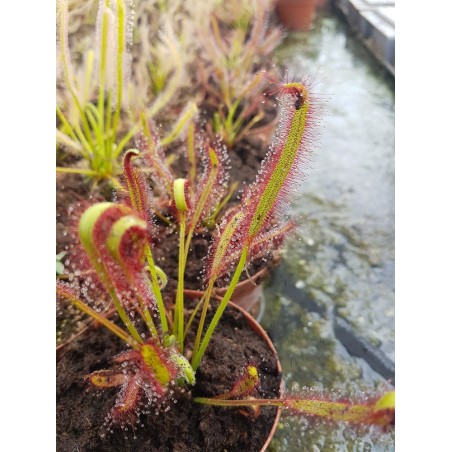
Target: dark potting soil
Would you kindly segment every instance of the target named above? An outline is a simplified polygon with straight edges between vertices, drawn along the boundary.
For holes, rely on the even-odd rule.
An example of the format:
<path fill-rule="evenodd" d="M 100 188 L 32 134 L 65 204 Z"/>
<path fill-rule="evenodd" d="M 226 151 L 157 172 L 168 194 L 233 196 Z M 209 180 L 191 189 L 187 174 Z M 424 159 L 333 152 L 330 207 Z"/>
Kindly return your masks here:
<path fill-rule="evenodd" d="M 259 368 L 260 383 L 256 396 L 264 398 L 278 398 L 280 389 L 281 376 L 278 372 L 276 359 L 264 340 L 252 330 L 240 312 L 228 307 L 221 321 L 221 328 L 217 328 L 196 375 L 197 382 L 195 386 L 182 392 L 176 388 L 172 399 L 168 403 L 171 409 L 140 415 L 140 423 L 134 428 L 122 429 L 118 426 L 113 428 L 113 434 L 107 431 L 104 423 L 107 414 L 114 404 L 117 394 L 115 388 L 101 391 L 92 389 L 83 378 L 91 372 L 109 367 L 110 360 L 124 348 L 120 340 L 103 328 L 92 329 L 67 347 L 57 363 L 57 451 L 81 451 L 111 452 L 118 451 L 179 451 L 259 451 L 266 440 L 274 422 L 277 411 L 275 407 L 262 407 L 257 417 L 250 408 L 222 408 L 191 403 L 191 397 L 212 397 L 230 390 L 241 375 L 246 365 L 251 362 Z M 192 328 L 187 336 L 187 351 L 192 346 L 196 329 Z M 208 319 L 214 315 L 209 310 Z"/>
<path fill-rule="evenodd" d="M 178 252 L 179 238 L 177 232 L 172 231 L 167 227 L 161 227 L 153 245 L 153 254 L 155 262 L 164 271 L 168 278 L 168 285 L 166 288 L 166 292 L 174 291 L 177 287 L 178 275 Z M 184 289 L 202 290 L 204 283 L 204 269 L 213 232 L 201 227 L 193 237 L 190 247 L 185 274 L 184 285 Z M 254 257 L 247 266 L 247 272 L 242 272 L 240 281 L 248 280 L 248 276 L 252 276 L 265 267 L 270 268 L 277 264 L 275 256 L 270 249 Z M 220 287 L 224 287 L 228 285 L 233 272 L 217 280 L 216 286 Z"/>
<path fill-rule="evenodd" d="M 86 177 L 75 174 L 57 174 L 56 189 L 56 254 L 69 250 L 70 246 L 74 244 L 75 238 L 73 232 L 77 215 L 84 208 L 91 204 L 111 199 L 112 194 L 105 183 L 100 184 L 95 190 L 91 189 L 90 185 Z"/>

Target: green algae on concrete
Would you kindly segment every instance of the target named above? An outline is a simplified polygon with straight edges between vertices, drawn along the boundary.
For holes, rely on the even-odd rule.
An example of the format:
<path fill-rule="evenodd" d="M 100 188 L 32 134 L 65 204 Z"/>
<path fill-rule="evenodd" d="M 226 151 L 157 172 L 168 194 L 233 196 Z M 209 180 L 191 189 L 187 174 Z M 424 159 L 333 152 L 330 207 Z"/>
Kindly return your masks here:
<path fill-rule="evenodd" d="M 394 359 L 394 83 L 382 67 L 374 61 L 360 42 L 355 39 L 342 22 L 329 14 L 317 17 L 314 29 L 309 32 L 290 33 L 278 51 L 279 58 L 288 69 L 290 77 L 310 75 L 313 79 L 313 89 L 324 112 L 321 138 L 302 186 L 302 196 L 295 200 L 292 207 L 298 213 L 300 226 L 296 236 L 287 243 L 283 264 L 277 268 L 265 290 L 266 310 L 262 322 L 273 340 L 281 358 L 286 387 L 291 391 L 306 385 L 355 393 L 388 387 L 389 383 L 363 359 L 350 354 L 335 332 L 335 321 L 339 318 L 348 323 L 353 333 L 390 361 Z M 380 437 L 373 432 L 363 433 L 343 426 L 306 424 L 303 420 L 284 419 L 270 447 L 269 451 L 390 451 L 394 450 L 394 434 Z"/>

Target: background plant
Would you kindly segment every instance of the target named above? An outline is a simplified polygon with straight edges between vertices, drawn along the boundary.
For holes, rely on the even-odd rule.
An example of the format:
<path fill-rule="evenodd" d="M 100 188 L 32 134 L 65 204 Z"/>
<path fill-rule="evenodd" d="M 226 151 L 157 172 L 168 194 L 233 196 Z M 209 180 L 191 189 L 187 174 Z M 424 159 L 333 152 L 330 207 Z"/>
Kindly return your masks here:
<path fill-rule="evenodd" d="M 264 74 L 259 70 L 264 67 L 271 68 L 271 64 L 265 64 L 265 60 L 281 40 L 283 32 L 277 27 L 268 27 L 268 16 L 273 7 L 271 2 L 264 0 L 244 3 L 233 1 L 227 3 L 224 8 L 213 11 L 210 15 L 204 17 L 199 31 L 200 41 L 205 42 L 203 66 L 199 69 L 203 77 L 205 90 L 216 107 L 212 124 L 214 132 L 221 135 L 229 147 L 246 135 L 253 126 L 266 116 L 262 109 L 264 84 Z"/>
<path fill-rule="evenodd" d="M 138 2 L 136 6 L 131 2 L 122 0 L 105 0 L 97 2 L 97 15 L 94 14 L 96 3 L 62 0 L 58 4 L 60 73 L 58 74 L 57 141 L 59 149 L 83 159 L 75 167 L 59 166 L 56 171 L 84 174 L 96 180 L 109 179 L 119 186 L 117 177 L 120 173 L 120 156 L 125 148 L 141 129 L 145 120 L 153 119 L 167 131 L 160 143 L 167 148 L 178 138 L 188 139 L 189 126 L 195 119 L 206 91 L 215 110 L 211 125 L 213 133 L 221 135 L 229 147 L 248 133 L 250 129 L 264 117 L 262 106 L 263 73 L 257 70 L 263 60 L 279 41 L 281 34 L 278 29 L 268 30 L 267 23 L 268 1 L 257 1 L 250 4 L 241 4 L 232 1 L 219 5 L 213 1 Z M 96 35 L 96 47 L 92 49 L 90 43 Z M 63 162 L 65 154 L 60 152 L 58 158 Z"/>
<path fill-rule="evenodd" d="M 147 61 L 147 67 L 150 71 L 151 83 L 141 80 L 138 68 L 131 68 L 131 50 L 133 38 L 133 21 L 134 11 L 121 0 L 99 2 L 96 26 L 97 45 L 96 50 L 86 49 L 81 54 L 81 62 L 76 62 L 74 70 L 70 52 L 68 29 L 68 5 L 66 0 L 61 0 L 58 5 L 59 31 L 59 53 L 62 71 L 59 85 L 65 88 L 59 90 L 57 113 L 59 124 L 57 131 L 57 143 L 70 153 L 83 158 L 88 167 L 76 168 L 56 168 L 61 172 L 70 172 L 84 174 L 98 179 L 112 179 L 118 185 L 116 177 L 120 172 L 120 155 L 133 136 L 141 129 L 141 116 L 147 119 L 154 117 L 169 103 L 173 100 L 184 74 L 184 63 L 180 46 L 168 21 L 156 40 L 152 51 L 145 52 L 152 47 L 143 43 L 144 58 L 151 57 L 153 61 Z M 182 130 L 184 125 L 197 111 L 192 106 L 187 116 L 187 111 L 183 111 L 177 122 L 179 126 L 169 132 L 168 142 L 174 140 Z M 172 69 L 158 75 L 163 61 L 172 61 Z M 149 89 L 153 93 L 152 102 L 149 101 Z"/>

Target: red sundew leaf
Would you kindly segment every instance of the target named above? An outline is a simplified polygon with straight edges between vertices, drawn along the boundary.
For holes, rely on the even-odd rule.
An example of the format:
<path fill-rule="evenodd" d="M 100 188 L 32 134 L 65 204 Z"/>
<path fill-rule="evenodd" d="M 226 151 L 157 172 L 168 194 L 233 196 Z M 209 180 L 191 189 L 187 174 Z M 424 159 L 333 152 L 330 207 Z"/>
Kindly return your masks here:
<path fill-rule="evenodd" d="M 153 218 L 154 214 L 153 211 L 154 205 L 151 192 L 141 172 L 133 166 L 132 160 L 140 155 L 139 151 L 133 149 L 126 152 L 123 162 L 123 172 L 127 187 L 125 198 L 125 203 L 131 207 L 134 210 L 135 214 L 143 219 L 148 223 L 149 229 L 149 234 L 152 235 Z"/>
<path fill-rule="evenodd" d="M 194 195 L 192 204 L 193 206 L 190 210 L 188 218 L 189 222 L 189 229 L 195 227 L 210 216 L 227 192 L 227 188 L 229 177 L 229 158 L 226 147 L 217 142 L 214 146 L 203 147 L 200 152 L 200 156 L 204 170 L 200 180 L 196 183 L 196 191 Z"/>
<path fill-rule="evenodd" d="M 295 229 L 295 223 L 290 220 L 281 226 L 279 226 L 277 221 L 271 221 L 275 218 L 270 217 L 262 229 L 265 229 L 256 236 L 251 243 L 248 254 L 248 263 L 249 263 L 258 258 L 268 256 L 274 251 L 276 251 L 281 248 L 288 234 L 289 234 Z M 224 276 L 227 272 L 231 270 L 239 258 L 242 249 L 240 248 L 224 256 L 221 268 L 218 273 L 219 277 Z"/>
<path fill-rule="evenodd" d="M 232 209 L 225 214 L 209 248 L 205 275 L 207 280 L 215 279 L 231 270 L 241 252 L 246 241 L 247 236 L 243 232 L 242 222 L 244 214 L 238 209 Z"/>
<path fill-rule="evenodd" d="M 284 399 L 284 407 L 287 408 L 292 415 L 316 418 L 334 422 L 345 422 L 352 425 L 374 425 L 386 429 L 394 425 L 395 413 L 395 404 L 394 391 L 391 391 L 378 398 L 378 397 L 365 398 L 362 400 L 350 400 L 343 398 L 335 399 L 329 398 L 327 394 L 307 395 L 288 397 Z"/>
<path fill-rule="evenodd" d="M 140 358 L 139 357 L 139 353 L 135 350 L 130 350 L 123 352 L 114 357 L 113 362 L 118 363 L 122 363 L 130 361 L 135 361 Z"/>
<path fill-rule="evenodd" d="M 113 226 L 111 232 L 107 240 L 107 246 L 110 253 L 119 265 L 122 271 L 122 275 L 117 275 L 113 280 L 117 289 L 121 289 L 123 292 L 122 298 L 123 302 L 128 301 L 130 305 L 136 307 L 135 300 L 137 296 L 143 302 L 146 307 L 155 308 L 156 302 L 154 295 L 149 288 L 147 280 L 143 273 L 145 252 L 148 245 L 147 236 L 147 230 L 146 221 L 131 215 L 121 217 Z M 116 283 L 121 282 L 121 286 Z"/>
<path fill-rule="evenodd" d="M 110 388 L 114 387 L 121 386 L 126 382 L 127 378 L 125 374 L 121 373 L 116 373 L 111 370 L 101 370 L 92 373 L 86 377 L 92 385 L 102 388 Z"/>
<path fill-rule="evenodd" d="M 145 221 L 131 215 L 127 215 L 117 220 L 113 226 L 110 234 L 107 239 L 107 246 L 110 252 L 130 278 L 134 279 L 134 274 L 142 270 L 147 242 L 147 226 Z"/>
<path fill-rule="evenodd" d="M 281 117 L 273 145 L 262 163 L 261 169 L 255 181 L 246 192 L 243 199 L 243 208 L 247 219 L 243 223 L 249 226 L 248 235 L 248 241 L 251 242 L 271 216 L 281 212 L 288 206 L 289 196 L 297 186 L 303 175 L 301 170 L 305 162 L 313 136 L 311 127 L 313 107 L 312 100 L 306 86 L 300 83 L 283 84 L 280 90 Z"/>
<path fill-rule="evenodd" d="M 159 194 L 164 198 L 168 199 L 172 188 L 175 177 L 165 160 L 165 155 L 160 143 L 153 121 L 148 121 L 143 124 L 144 128 L 144 133 L 139 134 L 135 141 L 135 145 L 143 157 L 148 167 L 151 171 L 157 187 L 164 187 Z"/>
<path fill-rule="evenodd" d="M 119 423 L 125 422 L 130 423 L 135 418 L 140 399 L 141 389 L 137 377 L 128 375 L 119 393 L 111 412 L 112 422 Z"/>
<path fill-rule="evenodd" d="M 295 221 L 290 220 L 281 226 L 276 222 L 269 221 L 267 225 L 264 225 L 262 229 L 267 229 L 260 232 L 251 242 L 249 254 L 249 260 L 252 260 L 256 256 L 264 252 L 268 252 L 279 249 L 283 244 L 286 238 L 295 228 Z"/>
<path fill-rule="evenodd" d="M 243 374 L 234 384 L 230 391 L 216 397 L 214 398 L 221 399 L 229 399 L 235 397 L 245 397 L 251 394 L 258 386 L 260 382 L 258 372 L 256 367 L 251 364 L 247 365 Z"/>
<path fill-rule="evenodd" d="M 82 215 L 79 226 L 80 238 L 91 263 L 109 296 L 115 299 L 128 311 L 141 311 L 143 304 L 148 307 L 155 308 L 155 299 L 147 284 L 144 274 L 143 247 L 147 246 L 146 222 L 140 218 L 134 216 L 131 208 L 122 204 L 103 203 L 93 206 Z"/>
<path fill-rule="evenodd" d="M 141 348 L 139 361 L 140 368 L 147 378 L 154 382 L 155 390 L 158 394 L 163 395 L 166 391 L 167 386 L 176 378 L 177 373 L 177 369 L 174 363 L 170 358 L 169 350 L 158 345 L 153 341 L 151 340 L 146 342 Z"/>

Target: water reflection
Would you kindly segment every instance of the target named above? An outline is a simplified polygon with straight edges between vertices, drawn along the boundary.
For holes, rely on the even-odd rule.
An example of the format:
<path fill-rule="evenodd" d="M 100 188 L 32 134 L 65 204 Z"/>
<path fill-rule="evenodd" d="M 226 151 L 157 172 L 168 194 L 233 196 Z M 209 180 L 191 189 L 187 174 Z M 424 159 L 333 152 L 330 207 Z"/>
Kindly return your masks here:
<path fill-rule="evenodd" d="M 366 49 L 349 34 L 343 24 L 334 17 L 328 15 L 317 19 L 315 29 L 308 33 L 291 33 L 277 53 L 292 75 L 312 75 L 319 101 L 326 111 L 321 141 L 310 166 L 307 179 L 303 184 L 303 195 L 295 201 L 293 207 L 299 215 L 301 226 L 297 236 L 288 243 L 284 263 L 277 269 L 265 292 L 267 303 L 263 323 L 270 333 L 280 354 L 287 388 L 313 386 L 351 391 L 382 387 L 386 379 L 364 359 L 352 356 L 335 335 L 335 319 L 339 317 L 344 320 L 353 333 L 386 359 L 389 367 L 394 355 L 394 83 L 368 54 Z M 299 421 L 287 420 L 277 433 L 270 449 L 275 451 L 356 450 L 393 450 L 393 439 L 386 437 L 382 443 L 375 434 L 357 435 L 355 431 L 330 425 L 310 426 Z"/>

